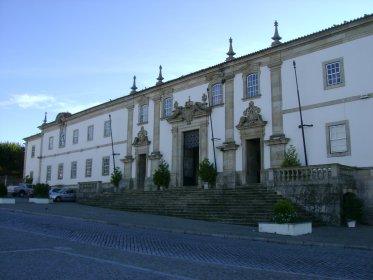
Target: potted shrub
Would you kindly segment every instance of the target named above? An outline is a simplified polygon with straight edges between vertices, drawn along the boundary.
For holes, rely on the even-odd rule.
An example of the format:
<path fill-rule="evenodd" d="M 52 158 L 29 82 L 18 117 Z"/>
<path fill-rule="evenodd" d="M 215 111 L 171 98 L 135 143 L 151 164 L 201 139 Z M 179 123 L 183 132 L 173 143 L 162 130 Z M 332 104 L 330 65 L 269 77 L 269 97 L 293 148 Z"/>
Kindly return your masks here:
<path fill-rule="evenodd" d="M 158 190 L 162 189 L 163 187 L 167 189 L 169 185 L 170 181 L 170 175 L 169 166 L 165 160 L 161 159 L 158 167 L 155 171 L 153 175 L 153 182 L 157 187 Z"/>
<path fill-rule="evenodd" d="M 13 198 L 8 198 L 7 195 L 7 189 L 5 185 L 1 183 L 0 184 L 0 204 L 15 204 L 15 199 Z"/>
<path fill-rule="evenodd" d="M 206 189 L 210 186 L 211 186 L 215 183 L 217 175 L 216 169 L 212 163 L 210 163 L 209 159 L 205 158 L 199 165 L 198 174 L 199 177 L 204 184 L 204 188 Z"/>
<path fill-rule="evenodd" d="M 284 235 L 290 235 L 294 236 L 312 233 L 312 222 L 300 222 L 293 204 L 290 200 L 286 199 L 282 199 L 275 204 L 273 210 L 274 214 L 273 219 L 273 223 L 259 223 L 259 232 L 274 233 Z"/>
<path fill-rule="evenodd" d="M 122 178 L 122 174 L 119 168 L 117 166 L 113 171 L 111 175 L 111 180 L 110 182 L 114 185 L 117 190 L 119 185 L 119 184 Z"/>
<path fill-rule="evenodd" d="M 354 193 L 348 193 L 343 196 L 342 207 L 342 220 L 347 223 L 348 228 L 349 227 L 354 227 L 356 226 L 356 222 L 361 222 L 363 214 L 363 205 L 362 200 L 357 197 Z"/>
<path fill-rule="evenodd" d="M 47 184 L 43 184 L 39 183 L 35 185 L 34 190 L 33 197 L 31 198 L 29 198 L 29 202 L 31 202 L 39 204 L 47 204 L 51 202 L 49 199 L 49 185 Z"/>

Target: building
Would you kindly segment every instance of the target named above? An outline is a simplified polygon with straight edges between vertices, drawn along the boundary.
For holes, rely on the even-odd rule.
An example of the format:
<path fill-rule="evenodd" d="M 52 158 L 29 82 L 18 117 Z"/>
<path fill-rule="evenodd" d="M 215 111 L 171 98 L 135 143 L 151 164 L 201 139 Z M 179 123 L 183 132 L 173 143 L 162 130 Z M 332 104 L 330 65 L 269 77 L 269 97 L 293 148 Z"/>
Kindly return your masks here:
<path fill-rule="evenodd" d="M 369 200 L 368 207 L 373 210 L 373 151 L 371 147 L 373 111 L 373 86 L 371 70 L 373 63 L 373 14 L 365 16 L 282 44 L 276 23 L 271 47 L 235 59 L 231 38 L 226 62 L 163 83 L 162 67 L 159 71 L 159 76 L 154 86 L 137 92 L 135 76 L 130 94 L 75 114 L 60 113 L 52 123 L 45 121 L 40 127 L 41 133 L 26 138 L 25 175 L 33 176 L 35 182 L 74 186 L 86 182 L 102 182 L 102 186 L 109 185 L 111 173 L 115 164 L 125 175 L 121 187 L 148 190 L 153 189 L 151 177 L 161 158 L 171 166 L 171 188 L 198 185 L 197 171 L 199 162 L 206 158 L 215 163 L 218 173 L 217 188 L 224 188 L 255 183 L 266 183 L 274 173 L 268 172 L 281 167 L 285 152 L 291 144 L 296 148 L 302 165 L 315 166 L 335 164 L 358 168 L 360 192 Z M 297 90 L 299 91 L 303 123 L 301 127 Z"/>

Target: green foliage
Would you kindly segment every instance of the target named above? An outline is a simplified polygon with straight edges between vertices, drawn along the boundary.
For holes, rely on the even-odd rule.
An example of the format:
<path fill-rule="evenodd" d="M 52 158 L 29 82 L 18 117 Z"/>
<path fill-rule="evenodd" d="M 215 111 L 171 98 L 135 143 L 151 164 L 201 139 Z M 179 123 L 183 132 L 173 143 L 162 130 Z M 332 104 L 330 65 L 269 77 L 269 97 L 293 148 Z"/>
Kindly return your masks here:
<path fill-rule="evenodd" d="M 294 146 L 292 145 L 290 145 L 287 151 L 286 151 L 284 155 L 284 159 L 282 165 L 282 167 L 297 167 L 301 165 L 299 159 L 298 160 L 298 155 Z"/>
<path fill-rule="evenodd" d="M 5 185 L 1 183 L 0 184 L 0 197 L 6 197 L 7 195 L 7 189 Z"/>
<path fill-rule="evenodd" d="M 40 184 L 36 184 L 34 188 L 34 192 L 33 196 L 37 198 L 48 198 L 49 196 L 49 185 L 47 184 L 42 184 L 38 183 Z"/>
<path fill-rule="evenodd" d="M 26 184 L 32 184 L 33 182 L 33 177 L 32 177 L 28 175 L 27 175 L 24 180 Z"/>
<path fill-rule="evenodd" d="M 22 178 L 24 159 L 24 147 L 17 143 L 3 142 L 0 145 L 0 176 L 5 175 L 14 176 Z"/>
<path fill-rule="evenodd" d="M 342 205 L 342 217 L 344 221 L 349 221 L 354 220 L 358 222 L 362 222 L 363 212 L 363 204 L 362 200 L 357 197 L 354 193 L 348 193 L 344 195 Z"/>
<path fill-rule="evenodd" d="M 112 173 L 111 176 L 111 183 L 116 187 L 120 186 L 119 185 L 119 181 L 120 182 L 122 178 L 122 174 L 119 168 L 117 166 Z"/>
<path fill-rule="evenodd" d="M 168 188 L 170 181 L 170 175 L 169 166 L 165 160 L 161 159 L 158 167 L 155 171 L 153 175 L 153 182 L 158 188 L 158 189 L 163 186 L 163 187 Z"/>
<path fill-rule="evenodd" d="M 273 209 L 274 214 L 273 221 L 280 224 L 287 223 L 293 223 L 297 221 L 297 214 L 295 208 L 293 204 L 290 200 L 286 199 L 282 199 L 276 203 Z"/>
<path fill-rule="evenodd" d="M 216 179 L 217 173 L 213 164 L 209 162 L 209 159 L 205 158 L 199 165 L 198 175 L 203 182 L 207 182 L 211 185 L 214 184 Z"/>

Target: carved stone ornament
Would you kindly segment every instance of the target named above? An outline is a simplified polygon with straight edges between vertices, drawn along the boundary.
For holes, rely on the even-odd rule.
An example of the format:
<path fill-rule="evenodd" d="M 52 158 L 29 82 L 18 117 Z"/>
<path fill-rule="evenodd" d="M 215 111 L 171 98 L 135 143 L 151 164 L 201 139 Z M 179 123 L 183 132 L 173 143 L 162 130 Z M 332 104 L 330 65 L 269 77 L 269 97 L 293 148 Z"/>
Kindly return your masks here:
<path fill-rule="evenodd" d="M 136 147 L 141 146 L 149 145 L 151 143 L 148 139 L 147 132 L 142 125 L 141 128 L 137 135 L 138 136 L 134 138 L 134 141 L 132 145 Z"/>
<path fill-rule="evenodd" d="M 240 130 L 247 128 L 262 126 L 264 126 L 268 123 L 265 121 L 263 121 L 261 114 L 260 115 L 261 110 L 259 107 L 255 106 L 253 101 L 250 101 L 248 108 L 244 110 L 243 115 L 240 119 L 239 124 L 235 127 Z"/>
<path fill-rule="evenodd" d="M 175 101 L 174 105 L 174 109 L 172 113 L 172 115 L 167 118 L 167 121 L 171 123 L 176 122 L 186 121 L 187 125 L 191 124 L 192 120 L 199 117 L 206 116 L 208 115 L 210 109 L 207 105 L 206 100 L 202 102 L 194 102 L 190 100 L 190 97 L 189 100 L 186 102 L 184 108 L 183 106 L 179 106 L 177 101 Z"/>

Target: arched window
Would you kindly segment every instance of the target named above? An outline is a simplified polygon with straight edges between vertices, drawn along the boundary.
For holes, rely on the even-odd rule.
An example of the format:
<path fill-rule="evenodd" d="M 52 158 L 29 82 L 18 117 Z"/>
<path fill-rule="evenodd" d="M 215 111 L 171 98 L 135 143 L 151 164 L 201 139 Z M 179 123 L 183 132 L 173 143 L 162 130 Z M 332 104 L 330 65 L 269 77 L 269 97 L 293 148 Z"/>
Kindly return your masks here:
<path fill-rule="evenodd" d="M 211 98 L 211 102 L 212 106 L 218 105 L 223 103 L 223 87 L 221 83 L 217 83 L 212 86 Z"/>
<path fill-rule="evenodd" d="M 148 105 L 146 104 L 141 106 L 140 105 L 139 112 L 139 122 L 140 124 L 145 123 L 149 122 L 148 121 Z"/>
<path fill-rule="evenodd" d="M 259 92 L 258 79 L 258 74 L 256 73 L 252 73 L 247 76 L 247 96 L 248 98 L 258 96 Z"/>
<path fill-rule="evenodd" d="M 163 99 L 163 117 L 167 117 L 171 115 L 172 113 L 172 101 L 173 101 L 171 97 L 170 97 Z"/>

